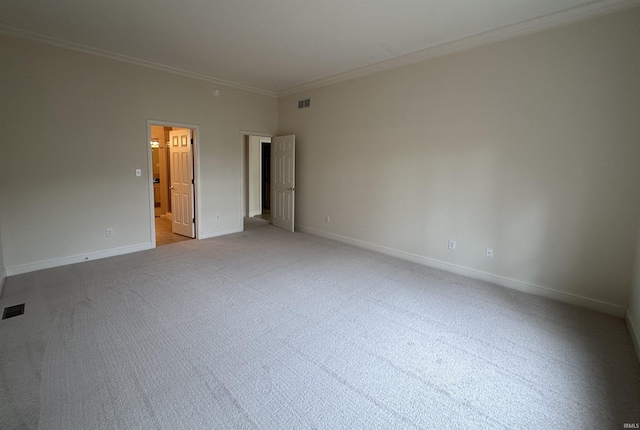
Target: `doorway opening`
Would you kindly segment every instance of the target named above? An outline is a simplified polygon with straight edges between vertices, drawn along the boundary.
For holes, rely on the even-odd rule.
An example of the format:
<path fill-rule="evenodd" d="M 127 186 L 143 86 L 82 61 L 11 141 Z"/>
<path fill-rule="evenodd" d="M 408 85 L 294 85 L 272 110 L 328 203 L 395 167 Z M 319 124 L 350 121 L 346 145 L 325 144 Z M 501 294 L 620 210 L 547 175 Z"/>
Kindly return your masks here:
<path fill-rule="evenodd" d="M 242 204 L 240 214 L 243 230 L 247 229 L 248 222 L 252 225 L 268 223 L 291 232 L 295 232 L 295 135 L 277 136 L 241 131 L 240 136 L 240 147 L 242 176 L 241 187 Z M 271 160 L 266 160 L 266 154 L 262 153 L 263 143 L 269 143 L 268 155 Z M 269 184 L 268 194 L 262 192 L 263 182 L 268 178 Z M 269 170 L 263 175 L 262 168 L 264 162 L 269 164 Z M 265 197 L 268 197 L 268 215 L 265 205 Z M 257 216 L 267 218 L 261 220 Z"/>
<path fill-rule="evenodd" d="M 244 193 L 243 191 L 244 202 L 243 217 L 245 217 L 245 226 L 247 218 L 271 221 L 271 184 L 270 180 L 271 176 L 271 159 L 270 155 L 271 145 L 271 137 L 266 135 L 261 135 L 250 133 L 243 133 L 243 147 Z"/>
<path fill-rule="evenodd" d="M 197 237 L 197 200 L 200 192 L 196 192 L 198 184 L 198 142 L 199 131 L 198 127 L 193 125 L 158 121 L 148 121 L 149 146 L 150 150 L 149 161 L 149 172 L 151 187 L 151 240 L 157 247 L 192 239 Z"/>
<path fill-rule="evenodd" d="M 261 141 L 261 175 L 260 179 L 261 183 L 261 199 L 262 215 L 270 215 L 270 197 L 271 179 L 270 181 L 271 158 L 270 154 L 271 148 L 271 142 Z"/>

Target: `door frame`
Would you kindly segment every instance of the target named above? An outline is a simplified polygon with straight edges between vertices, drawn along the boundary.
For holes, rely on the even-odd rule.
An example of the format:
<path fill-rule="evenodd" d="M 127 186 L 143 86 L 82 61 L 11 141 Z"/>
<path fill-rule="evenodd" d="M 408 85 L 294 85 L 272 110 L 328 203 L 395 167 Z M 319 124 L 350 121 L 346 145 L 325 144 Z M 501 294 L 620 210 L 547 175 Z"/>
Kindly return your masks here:
<path fill-rule="evenodd" d="M 200 221 L 201 217 L 199 199 L 201 194 L 200 189 L 200 156 L 199 152 L 200 144 L 200 126 L 197 124 L 193 124 L 170 121 L 147 119 L 147 137 L 146 141 L 148 164 L 147 169 L 148 173 L 149 191 L 150 223 L 150 240 L 153 248 L 156 248 L 155 208 L 154 202 L 153 179 L 152 152 L 150 144 L 151 140 L 151 125 L 191 129 L 193 132 L 192 137 L 194 141 L 192 151 L 194 174 L 194 204 L 195 226 L 195 239 L 201 238 L 200 225 Z"/>
<path fill-rule="evenodd" d="M 247 214 L 246 197 L 247 188 L 245 184 L 246 180 L 245 176 L 247 172 L 245 170 L 248 155 L 246 152 L 246 146 L 245 144 L 246 140 L 249 136 L 253 136 L 267 138 L 271 138 L 276 135 L 262 132 L 245 131 L 240 130 L 240 143 L 239 147 L 240 151 L 240 176 L 241 180 L 240 183 L 241 187 L 240 198 L 240 206 L 239 221 L 240 231 L 244 231 L 244 224 L 243 220 L 246 212 Z"/>

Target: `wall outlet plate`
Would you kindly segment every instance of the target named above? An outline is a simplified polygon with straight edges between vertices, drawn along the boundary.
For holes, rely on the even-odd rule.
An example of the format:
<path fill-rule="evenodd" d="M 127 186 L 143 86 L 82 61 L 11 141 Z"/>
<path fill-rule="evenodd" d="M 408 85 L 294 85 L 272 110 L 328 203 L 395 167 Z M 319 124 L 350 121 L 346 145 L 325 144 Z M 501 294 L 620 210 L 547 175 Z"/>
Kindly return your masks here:
<path fill-rule="evenodd" d="M 457 244 L 455 240 L 449 240 L 448 245 L 448 249 L 451 250 L 456 250 L 456 246 Z"/>

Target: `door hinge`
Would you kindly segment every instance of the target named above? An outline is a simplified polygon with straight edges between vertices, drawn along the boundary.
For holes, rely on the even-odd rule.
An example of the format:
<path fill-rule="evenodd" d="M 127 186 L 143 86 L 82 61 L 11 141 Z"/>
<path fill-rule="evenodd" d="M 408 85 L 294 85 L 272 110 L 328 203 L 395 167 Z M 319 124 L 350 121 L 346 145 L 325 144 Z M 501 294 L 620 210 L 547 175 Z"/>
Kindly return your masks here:
<path fill-rule="evenodd" d="M 192 179 L 192 184 L 194 184 L 194 179 Z"/>
<path fill-rule="evenodd" d="M 193 217 L 192 222 L 195 223 L 195 218 L 194 219 Z"/>
<path fill-rule="evenodd" d="M 193 139 L 191 139 L 191 145 L 193 145 Z"/>

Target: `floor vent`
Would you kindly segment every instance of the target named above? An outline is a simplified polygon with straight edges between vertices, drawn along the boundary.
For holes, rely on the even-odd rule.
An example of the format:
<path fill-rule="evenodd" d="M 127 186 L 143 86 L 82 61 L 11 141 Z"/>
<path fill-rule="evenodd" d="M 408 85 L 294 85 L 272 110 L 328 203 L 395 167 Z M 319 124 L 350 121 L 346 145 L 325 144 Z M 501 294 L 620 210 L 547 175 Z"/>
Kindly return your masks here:
<path fill-rule="evenodd" d="M 25 312 L 24 311 L 25 303 L 17 305 L 8 307 L 7 306 L 4 310 L 2 319 L 6 319 L 21 315 Z"/>

